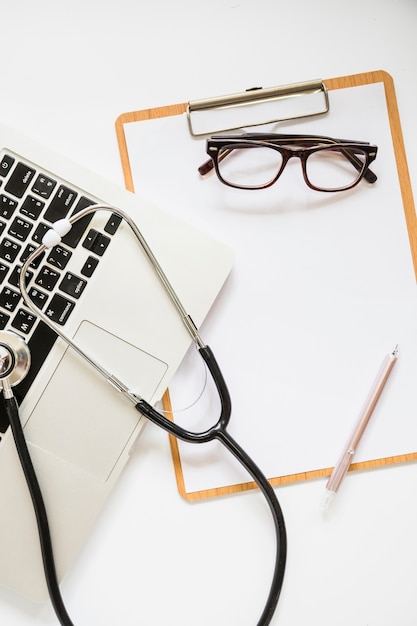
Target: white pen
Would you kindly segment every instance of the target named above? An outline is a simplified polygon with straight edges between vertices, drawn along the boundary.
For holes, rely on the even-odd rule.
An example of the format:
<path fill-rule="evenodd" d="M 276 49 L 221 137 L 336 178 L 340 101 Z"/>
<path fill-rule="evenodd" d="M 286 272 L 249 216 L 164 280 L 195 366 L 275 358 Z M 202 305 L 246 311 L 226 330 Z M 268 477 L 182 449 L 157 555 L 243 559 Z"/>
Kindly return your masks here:
<path fill-rule="evenodd" d="M 346 444 L 340 457 L 331 474 L 326 486 L 325 493 L 322 502 L 323 507 L 327 507 L 330 501 L 337 492 L 352 462 L 352 460 L 363 434 L 388 378 L 397 359 L 398 351 L 398 345 L 392 352 L 386 355 L 369 393 L 362 408 L 354 428 L 349 439 Z"/>

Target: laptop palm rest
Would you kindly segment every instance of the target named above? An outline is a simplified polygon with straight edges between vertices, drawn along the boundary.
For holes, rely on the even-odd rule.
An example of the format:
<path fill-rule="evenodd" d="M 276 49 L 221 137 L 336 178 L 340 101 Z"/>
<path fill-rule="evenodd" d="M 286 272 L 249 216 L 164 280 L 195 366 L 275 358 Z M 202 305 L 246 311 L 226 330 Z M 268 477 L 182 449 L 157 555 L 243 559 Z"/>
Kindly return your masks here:
<path fill-rule="evenodd" d="M 43 393 L 25 425 L 25 436 L 31 444 L 84 471 L 101 481 L 106 481 L 120 456 L 137 428 L 140 416 L 130 403 L 72 349 L 68 348 L 51 377 Z M 147 398 L 151 397 L 166 371 L 167 364 L 88 321 L 83 320 L 73 340 L 110 372 L 135 392 Z"/>

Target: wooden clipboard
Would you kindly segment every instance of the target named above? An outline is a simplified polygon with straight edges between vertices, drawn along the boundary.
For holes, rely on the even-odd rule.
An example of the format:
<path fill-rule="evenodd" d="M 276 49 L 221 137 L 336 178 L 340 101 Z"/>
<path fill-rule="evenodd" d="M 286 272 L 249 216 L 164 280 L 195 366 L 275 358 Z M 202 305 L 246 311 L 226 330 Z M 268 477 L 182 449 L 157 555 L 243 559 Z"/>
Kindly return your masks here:
<path fill-rule="evenodd" d="M 375 83 L 383 83 L 391 133 L 399 180 L 415 275 L 417 276 L 417 221 L 401 127 L 393 79 L 389 74 L 382 70 L 328 79 L 323 81 L 329 91 L 352 87 L 358 87 Z M 131 191 L 135 191 L 124 126 L 126 124 L 166 117 L 183 115 L 187 111 L 188 103 L 184 102 L 166 106 L 123 113 L 117 119 L 115 125 L 126 188 Z M 170 436 L 170 443 L 178 489 L 181 496 L 189 500 L 197 500 L 209 497 L 224 495 L 256 488 L 252 481 L 223 487 L 190 492 L 186 490 L 179 449 L 177 441 L 174 437 Z M 368 461 L 353 463 L 350 469 L 355 470 L 387 466 L 417 460 L 417 452 Z M 323 469 L 270 478 L 271 485 L 281 485 L 309 479 L 325 477 L 331 474 L 332 466 Z M 168 390 L 163 399 L 165 407 L 169 410 L 171 408 Z"/>

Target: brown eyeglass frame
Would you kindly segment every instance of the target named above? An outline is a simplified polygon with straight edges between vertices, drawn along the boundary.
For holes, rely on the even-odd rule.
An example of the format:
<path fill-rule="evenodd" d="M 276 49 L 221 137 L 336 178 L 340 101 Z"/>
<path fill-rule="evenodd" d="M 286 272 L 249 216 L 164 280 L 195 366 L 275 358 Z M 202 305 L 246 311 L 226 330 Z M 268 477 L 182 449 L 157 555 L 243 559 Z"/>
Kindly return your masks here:
<path fill-rule="evenodd" d="M 291 157 L 298 157 L 301 162 L 304 180 L 308 187 L 316 191 L 329 192 L 335 192 L 347 190 L 353 188 L 364 178 L 368 183 L 372 184 L 376 182 L 378 176 L 368 167 L 376 159 L 378 147 L 365 142 L 336 139 L 326 136 L 283 134 L 250 133 L 239 135 L 224 135 L 214 136 L 206 140 L 206 150 L 211 158 L 198 168 L 199 173 L 204 176 L 214 169 L 219 180 L 224 184 L 231 187 L 247 190 L 268 188 L 274 184 L 281 175 Z M 241 185 L 231 183 L 223 178 L 220 171 L 219 163 L 237 148 L 250 148 L 259 146 L 274 149 L 280 152 L 283 159 L 282 164 L 276 176 L 270 181 L 264 185 L 246 187 Z M 349 185 L 332 189 L 326 189 L 316 186 L 310 182 L 307 172 L 306 163 L 309 156 L 316 152 L 330 149 L 335 150 L 347 158 L 359 173 L 358 177 Z M 355 154 L 355 150 L 365 154 L 365 164 Z M 291 145 L 296 146 L 296 149 L 291 149 Z"/>

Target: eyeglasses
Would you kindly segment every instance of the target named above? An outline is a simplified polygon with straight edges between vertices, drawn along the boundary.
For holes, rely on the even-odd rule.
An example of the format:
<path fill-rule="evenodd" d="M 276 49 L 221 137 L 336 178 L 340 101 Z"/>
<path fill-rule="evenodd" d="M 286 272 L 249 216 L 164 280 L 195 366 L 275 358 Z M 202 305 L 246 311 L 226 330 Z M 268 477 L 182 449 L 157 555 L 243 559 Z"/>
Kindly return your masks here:
<path fill-rule="evenodd" d="M 372 184 L 376 182 L 377 176 L 368 168 L 377 156 L 377 146 L 364 142 L 351 141 L 311 135 L 295 135 L 255 133 L 229 136 L 214 136 L 207 140 L 206 150 L 211 158 L 197 169 L 201 175 L 207 174 L 214 168 L 220 181 L 226 185 L 241 189 L 262 189 L 273 185 L 281 175 L 289 160 L 294 156 L 300 159 L 305 183 L 312 189 L 325 192 L 333 192 L 351 189 L 363 179 Z"/>

